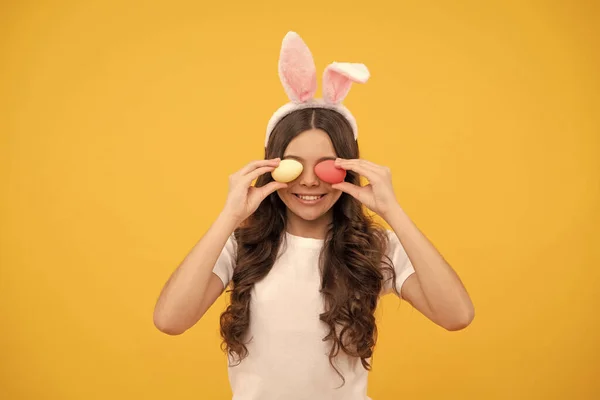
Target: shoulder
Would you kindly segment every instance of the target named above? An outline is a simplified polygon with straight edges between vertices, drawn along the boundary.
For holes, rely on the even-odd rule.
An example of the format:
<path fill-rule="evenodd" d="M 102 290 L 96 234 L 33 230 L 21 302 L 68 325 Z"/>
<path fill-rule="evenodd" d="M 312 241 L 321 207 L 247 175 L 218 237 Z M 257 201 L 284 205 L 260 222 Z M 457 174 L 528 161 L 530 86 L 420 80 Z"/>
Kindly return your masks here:
<path fill-rule="evenodd" d="M 415 272 L 414 268 L 397 234 L 392 230 L 386 230 L 386 234 L 388 238 L 388 244 L 386 254 L 393 270 L 396 276 L 395 282 L 392 282 L 387 274 L 383 274 L 387 278 L 384 284 L 383 290 L 383 294 L 392 293 L 394 283 L 398 294 L 400 292 L 402 287 L 407 278 Z"/>
<path fill-rule="evenodd" d="M 232 233 L 228 238 L 217 259 L 213 268 L 213 272 L 220 278 L 223 283 L 223 286 L 226 287 L 232 279 L 234 270 L 236 265 L 237 253 L 237 242 L 235 234 Z"/>
<path fill-rule="evenodd" d="M 238 243 L 237 238 L 234 231 L 228 238 L 221 252 L 220 257 L 233 264 L 236 258 L 237 253 L 238 249 Z"/>
<path fill-rule="evenodd" d="M 406 253 L 402 243 L 400 239 L 396 233 L 392 230 L 388 229 L 386 229 L 386 235 L 388 240 L 387 247 L 387 252 L 390 253 L 400 253 L 404 254 Z"/>
<path fill-rule="evenodd" d="M 402 247 L 402 245 L 397 235 L 393 230 L 389 229 L 384 229 L 385 234 L 387 241 L 387 246 L 388 252 L 396 250 L 398 247 Z"/>
<path fill-rule="evenodd" d="M 385 234 L 390 241 L 394 239 L 394 238 L 397 239 L 397 236 L 393 230 L 389 229 L 384 229 Z"/>
<path fill-rule="evenodd" d="M 238 242 L 237 237 L 235 232 L 234 232 L 229 235 L 229 236 L 226 242 L 223 250 L 232 251 L 236 251 L 238 246 Z"/>
<path fill-rule="evenodd" d="M 237 237 L 237 231 L 233 231 L 235 232 L 232 232 L 227 241 L 227 243 L 238 246 L 237 245 L 238 240 Z"/>

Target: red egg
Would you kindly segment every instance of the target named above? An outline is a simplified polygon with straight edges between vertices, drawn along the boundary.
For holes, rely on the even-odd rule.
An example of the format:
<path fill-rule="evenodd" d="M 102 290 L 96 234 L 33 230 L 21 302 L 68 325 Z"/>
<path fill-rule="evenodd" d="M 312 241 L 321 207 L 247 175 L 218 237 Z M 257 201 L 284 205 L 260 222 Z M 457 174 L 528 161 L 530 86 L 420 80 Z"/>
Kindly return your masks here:
<path fill-rule="evenodd" d="M 340 167 L 336 166 L 334 160 L 325 160 L 316 165 L 314 170 L 316 175 L 323 181 L 332 184 L 339 183 L 343 182 L 346 176 L 346 170 Z"/>

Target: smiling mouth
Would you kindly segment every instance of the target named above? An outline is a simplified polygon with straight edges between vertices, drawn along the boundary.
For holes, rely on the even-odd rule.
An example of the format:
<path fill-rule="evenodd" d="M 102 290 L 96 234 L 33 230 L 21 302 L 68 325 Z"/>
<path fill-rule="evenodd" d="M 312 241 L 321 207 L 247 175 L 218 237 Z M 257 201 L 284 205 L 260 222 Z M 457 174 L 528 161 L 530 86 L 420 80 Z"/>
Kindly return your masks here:
<path fill-rule="evenodd" d="M 294 196 L 295 196 L 301 200 L 306 201 L 316 201 L 320 199 L 325 196 L 325 194 L 317 195 L 304 195 L 294 194 Z"/>

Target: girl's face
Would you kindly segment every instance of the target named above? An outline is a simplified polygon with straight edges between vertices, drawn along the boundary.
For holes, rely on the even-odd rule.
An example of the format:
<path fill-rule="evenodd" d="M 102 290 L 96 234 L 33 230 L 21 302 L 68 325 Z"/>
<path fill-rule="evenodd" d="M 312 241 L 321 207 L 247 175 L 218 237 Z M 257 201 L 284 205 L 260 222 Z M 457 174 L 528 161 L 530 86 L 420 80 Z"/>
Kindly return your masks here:
<path fill-rule="evenodd" d="M 317 129 L 311 129 L 300 134 L 291 141 L 284 152 L 282 159 L 293 159 L 303 164 L 303 170 L 300 176 L 288 184 L 287 188 L 278 190 L 278 195 L 290 211 L 297 216 L 308 221 L 314 221 L 327 213 L 341 196 L 341 191 L 332 189 L 330 184 L 322 181 L 318 178 L 314 171 L 315 166 L 321 161 L 329 159 L 335 160 L 337 156 L 330 138 L 324 131 Z"/>

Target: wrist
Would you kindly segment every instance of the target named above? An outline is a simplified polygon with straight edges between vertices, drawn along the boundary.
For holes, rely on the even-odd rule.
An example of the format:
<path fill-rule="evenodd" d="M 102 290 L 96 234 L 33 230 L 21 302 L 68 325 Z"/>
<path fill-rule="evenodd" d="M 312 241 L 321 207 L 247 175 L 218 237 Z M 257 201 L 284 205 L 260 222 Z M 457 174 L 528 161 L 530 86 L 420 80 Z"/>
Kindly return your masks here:
<path fill-rule="evenodd" d="M 393 220 L 397 220 L 399 216 L 400 217 L 401 217 L 405 214 L 402 208 L 399 203 L 395 202 L 383 215 L 380 216 L 385 220 L 386 223 L 391 224 Z"/>
<path fill-rule="evenodd" d="M 244 220 L 235 214 L 225 209 L 220 212 L 217 218 L 218 223 L 223 225 L 232 231 L 234 231 L 241 223 Z"/>

